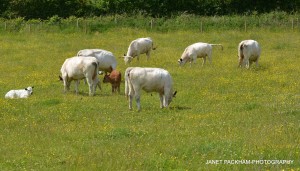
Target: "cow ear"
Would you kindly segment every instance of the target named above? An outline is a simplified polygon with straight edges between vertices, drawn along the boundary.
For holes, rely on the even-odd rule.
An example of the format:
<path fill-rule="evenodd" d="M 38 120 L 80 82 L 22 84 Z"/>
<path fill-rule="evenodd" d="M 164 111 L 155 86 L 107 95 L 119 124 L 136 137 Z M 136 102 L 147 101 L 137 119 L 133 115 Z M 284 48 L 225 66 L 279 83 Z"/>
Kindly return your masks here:
<path fill-rule="evenodd" d="M 176 90 L 173 94 L 173 97 L 176 97 L 177 92 Z"/>
<path fill-rule="evenodd" d="M 26 91 L 29 89 L 25 88 Z"/>

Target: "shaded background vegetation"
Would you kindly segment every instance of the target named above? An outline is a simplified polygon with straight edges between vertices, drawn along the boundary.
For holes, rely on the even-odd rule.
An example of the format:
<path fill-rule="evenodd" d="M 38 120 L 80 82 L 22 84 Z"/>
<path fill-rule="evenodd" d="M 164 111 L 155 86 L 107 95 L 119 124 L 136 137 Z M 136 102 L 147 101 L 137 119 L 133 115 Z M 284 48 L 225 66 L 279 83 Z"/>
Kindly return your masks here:
<path fill-rule="evenodd" d="M 151 0 L 153 1 L 138 0 L 63 0 L 0 0 L 0 16 L 3 18 L 15 18 L 22 17 L 26 19 L 48 19 L 56 14 L 59 17 L 66 18 L 71 16 L 80 17 L 85 17 L 118 14 L 126 14 L 130 15 L 138 12 L 153 17 L 170 16 L 185 13 L 210 16 L 215 15 L 228 15 L 262 13 L 267 13 L 273 11 L 282 11 L 290 13 L 294 13 L 298 11 L 300 6 L 300 0 L 266 0 L 262 1 L 254 0 L 176 0 L 178 1 L 170 0 Z"/>

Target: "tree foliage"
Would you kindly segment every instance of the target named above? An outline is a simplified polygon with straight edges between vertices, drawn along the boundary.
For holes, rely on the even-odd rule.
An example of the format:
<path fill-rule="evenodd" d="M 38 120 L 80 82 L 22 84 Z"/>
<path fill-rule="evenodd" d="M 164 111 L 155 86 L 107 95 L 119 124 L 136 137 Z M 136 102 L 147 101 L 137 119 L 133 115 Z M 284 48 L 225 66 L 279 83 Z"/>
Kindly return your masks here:
<path fill-rule="evenodd" d="M 12 18 L 23 17 L 26 19 L 47 19 L 55 15 L 64 18 L 71 16 L 82 17 L 106 15 L 107 14 L 132 14 L 141 13 L 144 15 L 149 15 L 155 17 L 175 15 L 179 13 L 185 13 L 210 16 L 217 15 L 247 14 L 252 13 L 264 13 L 276 10 L 290 13 L 297 12 L 300 8 L 300 0 L 266 0 L 262 1 L 258 0 L 175 0 L 153 0 L 149 1 L 143 0 L 0 0 L 0 16 L 7 18 Z"/>

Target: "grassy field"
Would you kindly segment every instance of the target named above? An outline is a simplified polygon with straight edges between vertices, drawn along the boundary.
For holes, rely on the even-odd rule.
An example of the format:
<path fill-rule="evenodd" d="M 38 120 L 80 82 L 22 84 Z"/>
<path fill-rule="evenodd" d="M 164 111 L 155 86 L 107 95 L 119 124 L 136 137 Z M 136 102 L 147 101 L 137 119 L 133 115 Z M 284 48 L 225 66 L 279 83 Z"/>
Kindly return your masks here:
<path fill-rule="evenodd" d="M 259 30 L 244 32 L 233 31 L 200 33 L 189 31 L 162 33 L 132 29 L 123 29 L 119 28 L 101 33 L 86 34 L 76 33 L 65 34 L 61 33 L 36 33 L 32 34 L 4 33 L 0 34 L 0 79 L 0 162 L 0 170 L 201 170 L 300 170 L 300 66 L 300 56 L 299 52 L 300 32 L 274 32 Z M 160 67 L 169 71 L 174 81 L 174 87 L 178 92 L 169 109 L 160 109 L 158 95 L 142 92 L 141 101 L 142 111 L 137 113 L 135 101 L 133 111 L 128 110 L 128 103 L 124 95 L 124 81 L 121 85 L 121 95 L 111 94 L 110 84 L 102 84 L 102 91 L 97 90 L 95 97 L 88 97 L 88 86 L 81 83 L 79 96 L 74 94 L 74 82 L 69 93 L 63 94 L 63 84 L 58 80 L 60 68 L 66 58 L 74 56 L 82 48 L 100 48 L 112 51 L 117 58 L 125 53 L 131 40 L 146 36 L 152 37 L 158 47 L 152 54 L 150 61 L 146 61 L 145 55 L 141 56 L 139 64 L 135 59 L 129 66 Z M 199 41 L 224 44 L 224 51 L 217 47 L 213 48 L 213 63 L 203 67 L 201 58 L 191 68 L 188 64 L 181 68 L 176 63 L 186 46 Z M 237 68 L 237 45 L 243 39 L 255 39 L 261 44 L 262 52 L 259 68 L 254 66 L 249 70 Z M 31 85 L 35 86 L 33 95 L 28 99 L 8 100 L 4 98 L 5 93 L 11 89 L 20 89 Z M 225 160 L 292 160 L 293 164 L 224 164 Z M 123 59 L 118 58 L 118 70 L 124 72 L 126 68 Z M 223 160 L 221 164 L 205 164 L 210 160 Z"/>

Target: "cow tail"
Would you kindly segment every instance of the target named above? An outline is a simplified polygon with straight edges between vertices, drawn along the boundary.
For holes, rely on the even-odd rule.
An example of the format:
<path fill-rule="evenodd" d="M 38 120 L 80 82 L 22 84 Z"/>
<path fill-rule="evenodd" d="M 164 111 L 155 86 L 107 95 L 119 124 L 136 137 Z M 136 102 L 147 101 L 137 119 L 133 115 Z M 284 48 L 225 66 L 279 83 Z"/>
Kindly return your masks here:
<path fill-rule="evenodd" d="M 244 44 L 242 44 L 244 43 L 240 44 L 239 49 L 239 66 L 241 66 L 242 62 L 244 59 L 244 51 L 243 53 L 244 48 Z"/>
<path fill-rule="evenodd" d="M 92 78 L 93 80 L 97 77 L 98 73 L 98 63 L 94 62 L 91 64 L 94 65 L 95 68 L 94 71 Z"/>
<path fill-rule="evenodd" d="M 128 86 L 131 86 L 130 83 L 131 85 L 130 81 L 130 77 L 129 79 L 130 73 L 130 72 L 132 68 L 127 68 L 125 72 L 125 95 L 128 101 L 129 89 L 130 87 Z"/>

